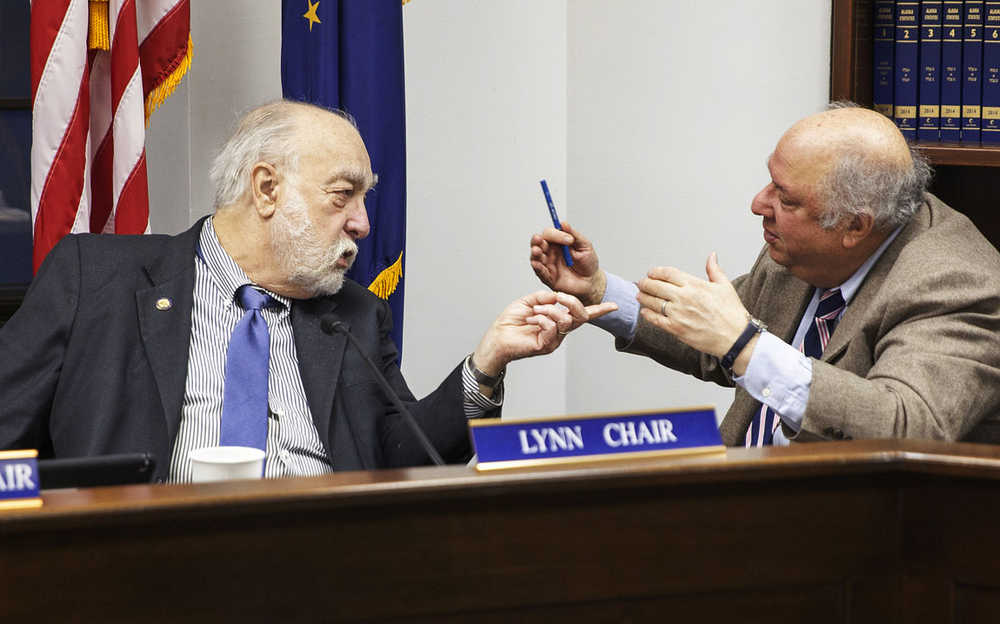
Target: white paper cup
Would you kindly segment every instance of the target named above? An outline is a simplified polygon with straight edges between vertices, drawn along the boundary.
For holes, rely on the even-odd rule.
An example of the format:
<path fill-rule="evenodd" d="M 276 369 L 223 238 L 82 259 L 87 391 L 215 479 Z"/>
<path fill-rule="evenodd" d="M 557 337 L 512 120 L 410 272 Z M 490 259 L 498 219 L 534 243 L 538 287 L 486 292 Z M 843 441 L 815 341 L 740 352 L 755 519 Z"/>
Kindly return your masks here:
<path fill-rule="evenodd" d="M 192 450 L 189 455 L 192 465 L 192 482 L 203 482 L 222 481 L 242 479 L 258 479 L 262 477 L 265 452 L 257 448 L 237 446 L 216 446 Z"/>

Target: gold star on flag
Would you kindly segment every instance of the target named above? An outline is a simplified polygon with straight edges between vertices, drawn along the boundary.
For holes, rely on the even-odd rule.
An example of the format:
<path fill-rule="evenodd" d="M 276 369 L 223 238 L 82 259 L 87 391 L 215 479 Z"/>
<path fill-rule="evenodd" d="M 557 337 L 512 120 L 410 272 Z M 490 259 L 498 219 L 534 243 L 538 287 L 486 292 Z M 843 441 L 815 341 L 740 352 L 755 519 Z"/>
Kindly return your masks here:
<path fill-rule="evenodd" d="M 318 0 L 314 3 L 309 0 L 307 0 L 309 7 L 308 11 L 302 16 L 309 21 L 309 25 L 310 33 L 314 23 L 321 23 L 321 21 L 318 17 L 316 13 L 320 0 Z"/>

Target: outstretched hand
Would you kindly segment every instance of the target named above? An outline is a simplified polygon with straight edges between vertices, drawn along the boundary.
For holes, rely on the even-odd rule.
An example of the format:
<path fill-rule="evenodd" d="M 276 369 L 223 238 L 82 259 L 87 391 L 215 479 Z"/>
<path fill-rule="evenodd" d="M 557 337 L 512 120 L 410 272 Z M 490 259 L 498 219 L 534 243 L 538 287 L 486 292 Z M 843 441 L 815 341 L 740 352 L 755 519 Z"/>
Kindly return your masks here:
<path fill-rule="evenodd" d="M 702 352 L 719 357 L 727 353 L 747 325 L 748 314 L 732 284 L 719 265 L 716 254 L 712 253 L 705 264 L 708 281 L 702 280 L 673 267 L 654 267 L 638 284 L 640 290 L 637 297 L 642 308 L 639 312 L 646 321 L 673 335 L 686 344 Z"/>
<path fill-rule="evenodd" d="M 536 275 L 549 288 L 576 296 L 587 306 L 602 301 L 606 287 L 606 277 L 599 267 L 598 256 L 591 242 L 564 221 L 561 230 L 550 228 L 532 236 L 530 246 L 530 263 Z M 561 251 L 561 246 L 566 246 L 574 263 L 572 267 L 567 266 Z"/>
<path fill-rule="evenodd" d="M 473 355 L 473 363 L 485 373 L 492 376 L 498 374 L 510 361 L 550 353 L 557 348 L 568 333 L 590 320 L 617 309 L 617 304 L 607 303 L 585 306 L 574 296 L 562 292 L 540 291 L 522 297 L 508 305 L 489 328 Z"/>

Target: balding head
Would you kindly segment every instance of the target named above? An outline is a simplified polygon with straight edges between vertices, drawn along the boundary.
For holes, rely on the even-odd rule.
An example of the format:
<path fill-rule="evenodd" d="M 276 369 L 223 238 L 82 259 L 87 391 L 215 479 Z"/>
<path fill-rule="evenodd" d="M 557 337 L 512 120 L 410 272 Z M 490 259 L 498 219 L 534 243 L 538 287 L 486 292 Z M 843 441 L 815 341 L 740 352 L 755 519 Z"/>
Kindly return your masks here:
<path fill-rule="evenodd" d="M 779 143 L 811 165 L 807 167 L 813 177 L 808 183 L 813 187 L 817 199 L 825 209 L 821 221 L 823 227 L 832 227 L 846 218 L 860 214 L 868 214 L 874 219 L 877 230 L 890 230 L 907 222 L 921 205 L 931 173 L 925 159 L 912 149 L 893 122 L 882 114 L 847 103 L 832 105 L 831 109 L 802 119 L 788 130 Z"/>
<path fill-rule="evenodd" d="M 858 107 L 838 107 L 806 117 L 793 125 L 785 134 L 782 140 L 794 141 L 812 148 L 817 155 L 824 155 L 832 160 L 838 155 L 854 151 L 866 154 L 870 159 L 901 170 L 912 166 L 909 148 L 904 138 L 892 121 L 880 113 Z"/>

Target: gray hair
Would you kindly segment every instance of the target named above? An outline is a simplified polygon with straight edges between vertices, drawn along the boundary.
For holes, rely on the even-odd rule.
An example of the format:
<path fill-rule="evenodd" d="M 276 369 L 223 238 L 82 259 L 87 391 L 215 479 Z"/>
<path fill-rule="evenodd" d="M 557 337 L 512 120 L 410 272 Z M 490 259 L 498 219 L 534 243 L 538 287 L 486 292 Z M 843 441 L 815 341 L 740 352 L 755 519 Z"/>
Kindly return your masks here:
<path fill-rule="evenodd" d="M 214 208 L 218 209 L 236 203 L 249 188 L 249 175 L 252 167 L 259 162 L 266 162 L 293 172 L 297 169 L 299 153 L 294 135 L 298 127 L 296 115 L 309 108 L 326 111 L 347 121 L 357 128 L 354 118 L 344 111 L 288 100 L 279 100 L 253 108 L 241 117 L 232 135 L 214 159 L 209 171 L 209 177 L 215 189 Z"/>
<path fill-rule="evenodd" d="M 844 219 L 863 214 L 873 216 L 875 227 L 880 230 L 890 230 L 907 223 L 924 202 L 924 196 L 932 177 L 932 169 L 928 161 L 914 146 L 909 145 L 911 165 L 901 167 L 865 150 L 860 146 L 843 150 L 835 164 L 819 184 L 818 195 L 825 211 L 820 220 L 821 227 L 829 229 L 834 227 Z M 854 107 L 858 105 L 848 102 L 833 102 L 827 110 Z"/>

